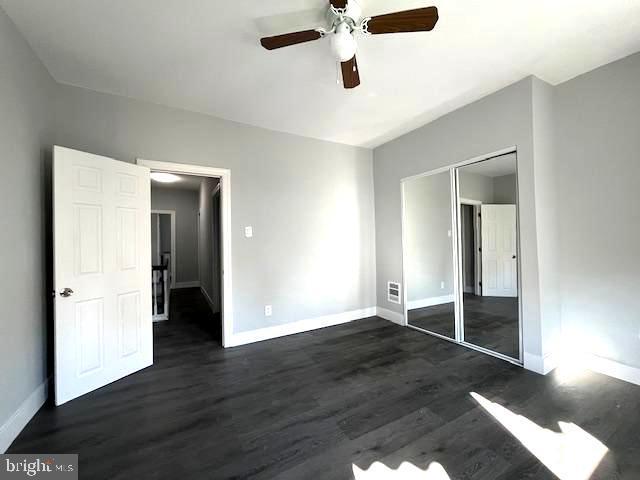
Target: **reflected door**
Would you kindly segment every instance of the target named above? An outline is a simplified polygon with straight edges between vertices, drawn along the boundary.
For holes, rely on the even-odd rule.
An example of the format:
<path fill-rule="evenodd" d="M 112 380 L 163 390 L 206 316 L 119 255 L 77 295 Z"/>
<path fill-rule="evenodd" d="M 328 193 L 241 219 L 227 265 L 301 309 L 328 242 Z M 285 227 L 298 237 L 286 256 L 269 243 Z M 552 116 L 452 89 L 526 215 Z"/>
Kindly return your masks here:
<path fill-rule="evenodd" d="M 506 297 L 517 297 L 516 228 L 516 205 L 482 205 L 481 209 L 482 241 L 482 274 L 483 296 Z"/>

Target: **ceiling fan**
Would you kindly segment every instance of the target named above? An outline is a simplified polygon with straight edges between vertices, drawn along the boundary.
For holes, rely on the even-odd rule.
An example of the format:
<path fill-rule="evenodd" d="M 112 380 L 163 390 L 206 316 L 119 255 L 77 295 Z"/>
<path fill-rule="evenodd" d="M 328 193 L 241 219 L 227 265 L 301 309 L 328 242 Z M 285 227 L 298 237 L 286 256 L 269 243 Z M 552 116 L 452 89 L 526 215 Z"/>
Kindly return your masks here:
<path fill-rule="evenodd" d="M 356 56 L 357 45 L 354 34 L 359 32 L 368 35 L 407 32 L 430 31 L 434 28 L 438 20 L 438 11 L 435 6 L 398 12 L 371 17 L 363 17 L 361 8 L 356 0 L 330 0 L 327 16 L 330 28 L 318 28 L 268 37 L 261 38 L 261 44 L 265 49 L 270 50 L 312 41 L 331 35 L 331 43 L 332 49 L 341 65 L 344 88 L 349 89 L 357 87 L 361 83 L 357 65 Z"/>

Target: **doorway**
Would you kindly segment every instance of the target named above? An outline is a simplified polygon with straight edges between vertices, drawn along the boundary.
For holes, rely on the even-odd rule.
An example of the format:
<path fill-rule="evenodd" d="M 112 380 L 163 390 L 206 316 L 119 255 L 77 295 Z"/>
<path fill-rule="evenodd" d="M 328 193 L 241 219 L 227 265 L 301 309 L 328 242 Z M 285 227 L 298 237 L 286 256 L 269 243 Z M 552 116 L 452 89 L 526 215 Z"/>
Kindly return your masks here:
<path fill-rule="evenodd" d="M 221 323 L 221 344 L 228 347 L 231 343 L 233 328 L 233 312 L 231 294 L 232 277 L 231 272 L 231 184 L 230 171 L 226 169 L 138 159 L 137 164 L 150 168 L 152 175 L 157 173 L 186 176 L 197 179 L 201 187 L 198 194 L 207 198 L 201 199 L 200 206 L 195 213 L 195 234 L 196 242 L 193 249 L 197 254 L 197 282 L 189 281 L 180 282 L 180 248 L 176 250 L 177 265 L 175 273 L 177 292 L 186 299 L 192 299 L 193 292 L 189 292 L 185 288 L 198 289 L 197 293 L 203 295 L 213 312 L 218 313 Z M 206 200 L 202 209 L 202 200 Z M 178 213 L 176 221 L 180 223 Z"/>
<path fill-rule="evenodd" d="M 176 254 L 176 210 L 157 210 L 151 209 L 151 240 L 152 276 L 153 321 L 160 321 L 168 320 L 170 305 L 170 290 L 175 288 Z"/>
<path fill-rule="evenodd" d="M 517 171 L 517 153 L 514 149 L 499 154 L 454 165 L 402 180 L 403 274 L 405 286 L 405 324 L 412 328 L 521 365 L 522 361 L 522 334 L 520 310 Z"/>

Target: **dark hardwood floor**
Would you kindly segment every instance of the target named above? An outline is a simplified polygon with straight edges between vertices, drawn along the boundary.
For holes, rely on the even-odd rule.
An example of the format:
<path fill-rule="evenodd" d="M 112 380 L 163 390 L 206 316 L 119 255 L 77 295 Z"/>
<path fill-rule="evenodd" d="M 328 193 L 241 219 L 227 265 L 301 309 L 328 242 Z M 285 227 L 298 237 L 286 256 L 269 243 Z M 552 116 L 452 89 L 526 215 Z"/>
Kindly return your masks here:
<path fill-rule="evenodd" d="M 484 297 L 471 294 L 464 294 L 463 306 L 464 310 L 465 341 L 511 357 L 517 359 L 519 355 L 519 348 L 518 299 L 502 297 Z M 411 325 L 455 339 L 455 323 L 454 302 L 410 310 L 408 314 Z"/>
<path fill-rule="evenodd" d="M 517 359 L 519 355 L 519 307 L 517 298 L 509 297 L 487 297 L 465 294 L 463 303 L 464 313 L 465 341 Z"/>
<path fill-rule="evenodd" d="M 592 479 L 640 479 L 640 388 L 595 373 L 574 380 L 564 380 L 558 375 L 542 377 L 492 357 L 374 318 L 224 351 L 215 337 L 218 326 L 197 291 L 180 291 L 174 298 L 174 316 L 170 321 L 155 326 L 155 365 L 58 408 L 46 405 L 34 418 L 10 448 L 10 453 L 80 453 L 80 478 L 95 479 L 353 479 L 353 465 L 366 470 L 376 461 L 396 470 L 405 461 L 424 470 L 437 461 L 452 479 L 551 479 L 557 477 L 513 435 L 524 435 L 518 428 L 512 433 L 470 395 L 473 391 L 514 421 L 525 423 L 532 438 L 520 438 L 526 443 L 540 438 L 534 433 L 549 430 L 544 443 L 564 439 L 559 422 L 575 423 L 592 442 L 602 442 L 609 449 Z M 572 447 L 581 463 L 592 458 L 579 441 Z M 381 478 L 400 479 L 390 474 Z"/>

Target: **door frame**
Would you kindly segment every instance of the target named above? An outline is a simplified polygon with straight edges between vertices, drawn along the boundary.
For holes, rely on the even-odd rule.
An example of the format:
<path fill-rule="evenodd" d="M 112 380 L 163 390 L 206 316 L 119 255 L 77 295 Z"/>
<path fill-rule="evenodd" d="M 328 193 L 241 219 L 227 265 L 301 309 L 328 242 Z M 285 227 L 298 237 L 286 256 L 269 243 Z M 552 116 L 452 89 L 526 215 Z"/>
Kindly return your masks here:
<path fill-rule="evenodd" d="M 418 174 L 401 178 L 401 222 L 402 252 L 402 281 L 404 285 L 403 298 L 403 325 L 407 327 L 466 347 L 522 367 L 524 355 L 523 303 L 522 298 L 520 231 L 520 200 L 518 180 L 518 146 L 512 146 L 507 148 Z M 505 155 L 516 153 L 516 199 L 517 263 L 518 287 L 519 338 L 519 358 L 516 359 L 464 341 L 464 328 L 462 316 L 462 297 L 463 293 L 462 276 L 462 261 L 458 259 L 460 255 L 461 235 L 459 207 L 460 203 L 458 173 L 458 168 Z M 411 180 L 445 172 L 449 172 L 451 185 L 452 234 L 454 295 L 455 299 L 455 338 L 450 338 L 443 335 L 413 326 L 408 324 L 407 267 L 409 261 L 407 257 L 405 183 Z"/>
<path fill-rule="evenodd" d="M 481 245 L 481 225 L 480 208 L 482 205 L 482 201 L 474 200 L 472 199 L 460 198 L 460 204 L 470 206 L 472 207 L 473 222 L 473 231 L 475 252 L 474 253 L 474 294 L 478 296 L 482 296 L 481 281 L 482 264 Z"/>
<path fill-rule="evenodd" d="M 139 165 L 148 167 L 153 172 L 171 173 L 205 177 L 219 178 L 221 187 L 221 223 L 222 275 L 222 297 L 221 308 L 222 330 L 222 343 L 225 348 L 232 344 L 233 330 L 232 274 L 232 247 L 231 198 L 231 169 L 220 168 L 143 159 L 139 158 L 135 161 Z"/>
<path fill-rule="evenodd" d="M 150 214 L 166 215 L 170 215 L 171 231 L 171 281 L 170 285 L 171 289 L 175 288 L 177 274 L 176 267 L 176 210 L 156 210 L 152 209 Z"/>

